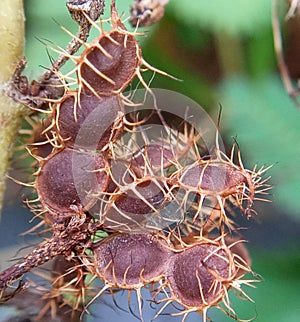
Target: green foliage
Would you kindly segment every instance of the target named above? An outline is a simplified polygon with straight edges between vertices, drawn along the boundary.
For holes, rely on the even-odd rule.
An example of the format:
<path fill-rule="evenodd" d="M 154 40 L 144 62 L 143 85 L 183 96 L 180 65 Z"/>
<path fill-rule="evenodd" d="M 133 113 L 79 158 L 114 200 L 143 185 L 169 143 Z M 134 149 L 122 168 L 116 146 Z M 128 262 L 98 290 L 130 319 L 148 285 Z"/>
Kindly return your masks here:
<path fill-rule="evenodd" d="M 272 0 L 234 0 L 236 1 L 228 0 L 199 1 L 192 1 L 172 0 L 169 5 L 170 10 L 174 10 L 174 15 L 178 18 L 195 25 L 199 25 L 219 33 L 221 31 L 233 35 L 250 35 L 253 33 L 263 29 L 270 24 L 271 10 Z"/>
<path fill-rule="evenodd" d="M 179 79 L 181 81 L 176 81 L 166 77 L 158 75 L 154 78 L 151 84 L 152 88 L 163 88 L 175 91 L 183 94 L 194 100 L 208 109 L 212 107 L 214 103 L 214 90 L 202 76 L 196 71 L 189 68 L 184 60 L 179 64 L 169 52 L 167 51 L 162 55 L 161 51 L 157 50 L 157 48 L 153 47 L 151 42 L 143 46 L 144 58 L 154 66 L 159 69 L 165 71 Z M 143 77 L 149 77 L 145 80 L 149 81 L 153 73 L 148 73 L 148 75 L 144 74 Z"/>
<path fill-rule="evenodd" d="M 221 96 L 220 101 L 223 105 L 222 128 L 225 127 L 229 136 L 236 136 L 248 165 L 263 162 L 267 165 L 274 164 L 273 168 L 268 173 L 273 176 L 271 182 L 274 186 L 272 193 L 277 203 L 281 205 L 282 209 L 290 211 L 299 217 L 300 213 L 299 205 L 300 187 L 300 132 L 299 128 L 300 120 L 300 112 L 297 110 L 285 91 L 281 82 L 278 78 L 272 77 L 267 77 L 258 81 L 250 80 L 246 78 L 228 79 L 221 84 Z"/>
<path fill-rule="evenodd" d="M 254 77 L 262 77 L 268 73 L 274 71 L 277 67 L 277 62 L 275 56 L 273 45 L 273 33 L 270 25 L 269 28 L 259 31 L 251 36 L 245 44 L 245 68 L 248 74 Z"/>

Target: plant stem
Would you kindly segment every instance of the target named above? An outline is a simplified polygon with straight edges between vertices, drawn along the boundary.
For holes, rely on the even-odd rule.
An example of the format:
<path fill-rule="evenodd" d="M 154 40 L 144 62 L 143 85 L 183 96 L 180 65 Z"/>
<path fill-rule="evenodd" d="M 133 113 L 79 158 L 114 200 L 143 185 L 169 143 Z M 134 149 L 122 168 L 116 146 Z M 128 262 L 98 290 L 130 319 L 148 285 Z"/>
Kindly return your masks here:
<path fill-rule="evenodd" d="M 91 237 L 102 225 L 98 223 L 89 222 L 82 225 L 79 218 L 79 225 L 76 217 L 73 217 L 73 223 L 68 226 L 57 224 L 53 224 L 53 236 L 41 243 L 27 255 L 16 263 L 0 273 L 0 294 L 9 286 L 15 281 L 34 268 L 39 266 L 60 255 L 66 255 L 71 251 L 76 252 L 75 248 L 78 246 L 84 246 L 91 242 Z"/>
<path fill-rule="evenodd" d="M 9 161 L 12 155 L 13 147 L 21 122 L 24 116 L 29 113 L 29 110 L 19 103 L 15 102 L 5 94 L 5 89 L 13 74 L 17 63 L 20 59 L 23 53 L 24 43 L 24 21 L 23 0 L 2 0 L 0 3 L 0 37 L 1 41 L 0 54 L 0 212 L 1 210 L 6 184 L 6 174 L 9 167 Z"/>

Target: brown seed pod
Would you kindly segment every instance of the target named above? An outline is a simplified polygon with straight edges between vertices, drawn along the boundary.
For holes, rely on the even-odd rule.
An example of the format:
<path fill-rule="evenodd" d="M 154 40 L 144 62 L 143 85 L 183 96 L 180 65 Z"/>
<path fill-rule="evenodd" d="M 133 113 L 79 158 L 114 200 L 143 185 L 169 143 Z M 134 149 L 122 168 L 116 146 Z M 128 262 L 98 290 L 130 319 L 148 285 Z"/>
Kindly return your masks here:
<path fill-rule="evenodd" d="M 97 196 L 105 190 L 108 182 L 108 177 L 106 173 L 106 159 L 102 154 L 98 154 L 79 152 L 69 149 L 65 149 L 53 154 L 47 159 L 41 162 L 35 185 L 38 193 L 39 199 L 44 209 L 54 221 L 61 222 L 76 213 L 81 213 L 89 209 L 97 201 Z"/>
<path fill-rule="evenodd" d="M 141 63 L 141 53 L 134 36 L 126 34 L 125 32 L 113 30 L 106 34 L 102 34 L 99 39 L 89 45 L 89 47 L 82 55 L 77 67 L 79 83 L 82 87 L 89 90 L 99 97 L 116 93 L 121 93 L 128 85 L 136 75 L 136 71 L 139 67 Z"/>
<path fill-rule="evenodd" d="M 247 272 L 252 271 L 241 257 L 237 261 L 237 257 L 225 243 L 219 239 L 212 241 L 207 239 L 199 238 L 197 244 L 188 245 L 178 252 L 173 255 L 169 263 L 167 278 L 167 285 L 170 291 L 170 296 L 165 299 L 166 303 L 163 309 L 172 302 L 176 302 L 182 305 L 185 309 L 179 314 L 185 317 L 191 312 L 196 311 L 203 314 L 203 321 L 206 321 L 206 313 L 209 308 L 213 306 L 219 306 L 219 302 L 223 301 L 228 310 L 227 314 L 232 314 L 233 310 L 230 306 L 227 291 L 231 288 L 239 288 L 243 281 L 239 279 Z M 244 283 L 248 284 L 249 280 L 245 280 Z M 240 269 L 244 270 L 242 275 Z"/>
<path fill-rule="evenodd" d="M 225 211 L 225 199 L 240 194 L 244 191 L 243 187 L 246 183 L 246 179 L 240 172 L 240 171 L 225 164 L 208 160 L 210 161 L 201 161 L 185 168 L 180 175 L 178 185 L 186 192 L 189 197 L 195 198 L 195 200 L 198 204 L 194 216 L 194 220 L 204 217 L 202 212 L 205 207 L 210 206 L 212 210 L 218 206 L 222 211 L 220 214 L 220 219 L 228 224 L 228 220 Z"/>
<path fill-rule="evenodd" d="M 168 243 L 162 238 L 156 237 L 150 234 L 137 234 L 133 233 L 127 234 L 123 234 L 117 233 L 112 235 L 100 242 L 94 245 L 93 252 L 95 259 L 96 270 L 98 275 L 107 285 L 124 289 L 139 289 L 147 284 L 156 282 L 161 280 L 165 274 L 169 261 L 173 254 L 169 249 Z"/>
<path fill-rule="evenodd" d="M 118 16 L 115 6 L 115 1 L 111 2 L 111 16 L 113 27 L 112 31 L 106 32 L 100 29 L 101 35 L 88 45 L 86 49 L 81 55 L 77 65 L 77 69 L 78 82 L 80 86 L 79 91 L 82 87 L 90 91 L 95 95 L 101 97 L 115 93 L 119 94 L 123 91 L 136 75 L 139 68 L 142 63 L 141 50 L 133 34 L 128 33 Z"/>
<path fill-rule="evenodd" d="M 106 202 L 100 219 L 106 229 L 114 231 L 130 232 L 137 231 L 155 230 L 160 229 L 166 219 L 162 213 L 163 208 L 167 206 L 170 199 L 171 201 L 171 192 L 167 186 L 160 180 L 149 177 L 132 183 L 124 191 L 123 189 L 117 190 L 113 193 L 107 203 Z"/>
<path fill-rule="evenodd" d="M 262 168 L 257 171 L 245 169 L 241 160 L 240 154 L 238 151 L 239 165 L 233 164 L 233 150 L 230 158 L 219 152 L 217 159 L 203 160 L 199 160 L 192 164 L 187 166 L 173 174 L 170 179 L 170 182 L 186 191 L 187 194 L 194 193 L 199 195 L 198 210 L 195 215 L 194 220 L 198 217 L 204 202 L 206 198 L 215 199 L 214 203 L 219 205 L 225 220 L 227 220 L 225 207 L 227 201 L 233 205 L 239 207 L 246 215 L 249 219 L 252 213 L 256 212 L 251 208 L 255 199 L 266 200 L 255 196 L 258 194 L 266 194 L 271 187 L 265 183 L 269 178 L 262 180 L 262 174 L 269 168 Z"/>
<path fill-rule="evenodd" d="M 227 235 L 223 239 L 224 243 L 230 250 L 237 265 L 236 273 L 236 277 L 242 276 L 242 275 L 246 274 L 248 270 L 251 265 L 251 259 L 247 249 L 245 245 L 245 240 L 241 240 L 240 238 L 234 237 Z M 202 230 L 198 231 L 194 230 L 195 231 L 190 231 L 187 235 L 179 236 L 181 237 L 176 236 L 172 241 L 173 244 L 176 249 L 184 249 L 189 246 L 197 244 L 202 240 L 200 236 L 204 236 Z"/>
<path fill-rule="evenodd" d="M 230 277 L 231 273 L 228 254 L 217 246 L 208 244 L 204 244 L 202 245 L 196 245 L 179 253 L 175 254 L 170 263 L 170 268 L 168 278 L 170 289 L 174 297 L 183 305 L 189 307 L 197 307 L 201 310 L 206 304 L 215 303 L 219 301 L 224 296 L 221 281 Z"/>
<path fill-rule="evenodd" d="M 113 29 L 107 32 L 96 26 L 94 22 L 90 21 L 99 31 L 100 35 L 90 43 L 85 45 L 86 49 L 78 58 L 74 57 L 77 62 L 76 69 L 80 93 L 84 89 L 99 97 L 122 93 L 131 82 L 136 75 L 143 85 L 150 90 L 148 86 L 143 79 L 141 75 L 141 66 L 166 76 L 171 76 L 155 68 L 150 65 L 143 59 L 140 47 L 137 42 L 135 36 L 137 34 L 128 32 L 120 20 L 115 5 L 115 0 L 111 1 L 111 18 Z"/>
<path fill-rule="evenodd" d="M 134 190 L 130 190 L 125 193 L 121 195 L 115 200 L 115 204 L 117 208 L 123 211 L 134 214 L 148 214 L 154 211 L 160 207 L 165 200 L 164 189 L 162 183 L 159 183 L 159 186 L 151 180 L 147 180 L 137 184 Z"/>
<path fill-rule="evenodd" d="M 170 148 L 159 144 L 151 143 L 146 145 L 134 154 L 131 159 L 131 163 L 130 167 L 134 172 L 136 176 L 140 178 L 150 173 L 154 174 L 158 172 L 163 173 L 161 170 L 165 169 L 171 166 L 176 162 L 175 157 L 173 153 Z"/>
<path fill-rule="evenodd" d="M 67 147 L 72 147 L 90 149 L 94 150 L 98 149 L 100 150 L 107 146 L 108 143 L 112 143 L 118 136 L 122 129 L 123 104 L 118 96 L 103 97 L 99 98 L 92 94 L 83 92 L 79 95 L 78 91 L 70 91 L 61 101 L 60 103 L 54 106 L 55 127 L 59 136 Z"/>
<path fill-rule="evenodd" d="M 232 194 L 236 192 L 239 186 L 243 184 L 246 180 L 245 176 L 240 172 L 236 169 L 224 164 L 211 161 L 206 162 L 202 162 L 187 168 L 182 173 L 180 177 L 180 182 L 183 187 L 190 188 L 194 188 L 198 191 L 203 191 L 207 192 L 207 194 L 224 196 L 225 197 Z"/>
<path fill-rule="evenodd" d="M 141 320 L 143 320 L 142 315 L 142 298 L 141 289 L 148 284 L 153 284 L 164 279 L 168 263 L 173 254 L 169 244 L 163 236 L 140 233 L 116 233 L 93 245 L 93 252 L 94 258 L 91 260 L 87 258 L 83 259 L 90 271 L 104 281 L 105 285 L 92 301 L 93 301 L 107 289 L 124 289 L 128 290 L 128 303 L 130 306 L 130 296 L 132 290 L 136 291 L 139 310 Z M 130 311 L 135 315 L 129 306 Z"/>
<path fill-rule="evenodd" d="M 165 125 L 157 124 L 148 124 L 146 123 L 129 129 L 125 126 L 120 138 L 112 147 L 112 154 L 114 159 L 112 165 L 113 176 L 119 184 L 125 178 L 124 174 L 130 174 L 132 178 L 140 179 L 146 177 L 162 177 L 167 178 L 176 170 L 182 168 L 181 161 L 186 162 L 185 158 L 191 149 L 191 143 L 185 135 L 174 131 Z M 126 166 L 123 172 L 117 171 L 114 165 L 117 162 L 125 164 L 122 167 Z M 114 172 L 119 172 L 119 175 L 114 174 Z"/>

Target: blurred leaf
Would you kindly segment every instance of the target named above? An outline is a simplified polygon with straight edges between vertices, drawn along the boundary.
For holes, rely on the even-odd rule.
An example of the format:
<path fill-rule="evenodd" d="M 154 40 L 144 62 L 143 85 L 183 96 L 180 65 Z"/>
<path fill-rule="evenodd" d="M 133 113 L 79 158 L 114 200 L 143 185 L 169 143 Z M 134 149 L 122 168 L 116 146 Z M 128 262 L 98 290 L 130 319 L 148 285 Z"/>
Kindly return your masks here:
<path fill-rule="evenodd" d="M 294 105 L 286 93 L 280 80 L 275 78 L 263 78 L 259 81 L 251 81 L 244 78 L 225 80 L 221 86 L 221 96 L 220 101 L 224 107 L 222 117 L 222 128 L 225 126 L 230 136 L 237 136 L 237 140 L 240 145 L 244 159 L 250 161 L 252 166 L 254 163 L 269 165 L 274 164 L 272 169 L 268 171 L 268 174 L 273 176 L 271 182 L 274 186 L 272 190 L 275 202 L 279 204 L 284 209 L 293 213 L 299 220 L 300 212 L 299 202 L 300 192 L 300 112 Z"/>
<path fill-rule="evenodd" d="M 178 19 L 182 19 L 186 22 L 192 24 L 203 26 L 213 31 L 220 32 L 220 31 L 235 35 L 240 34 L 249 35 L 270 25 L 271 21 L 271 0 L 234 0 L 236 1 L 228 0 L 199 1 L 192 1 L 172 0 L 167 7 L 167 10 L 174 10 L 174 14 Z"/>
<path fill-rule="evenodd" d="M 163 54 L 154 47 L 152 41 L 142 46 L 145 60 L 157 68 L 168 73 L 182 81 L 179 81 L 157 74 L 151 83 L 151 88 L 162 88 L 171 90 L 182 93 L 202 105 L 204 108 L 212 106 L 214 103 L 213 90 L 207 81 L 196 72 L 185 66 L 184 61 L 182 64 L 178 64 L 168 53 Z M 146 75 L 143 75 L 148 85 L 150 80 L 146 78 Z M 152 76 L 152 73 L 147 77 Z"/>
<path fill-rule="evenodd" d="M 245 54 L 245 64 L 247 71 L 251 76 L 256 77 L 261 77 L 265 75 L 276 68 L 277 68 L 277 61 L 275 57 L 273 42 L 273 33 L 270 25 L 270 28 L 266 28 L 252 35 L 244 45 L 246 47 Z"/>

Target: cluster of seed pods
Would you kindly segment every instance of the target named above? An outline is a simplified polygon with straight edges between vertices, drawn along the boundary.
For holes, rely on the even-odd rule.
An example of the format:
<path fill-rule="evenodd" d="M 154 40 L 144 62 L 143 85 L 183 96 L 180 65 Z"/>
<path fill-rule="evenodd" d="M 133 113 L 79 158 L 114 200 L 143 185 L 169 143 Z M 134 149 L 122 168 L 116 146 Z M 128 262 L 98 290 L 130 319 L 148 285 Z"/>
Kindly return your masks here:
<path fill-rule="evenodd" d="M 184 320 L 190 312 L 195 311 L 202 314 L 203 318 L 206 319 L 206 312 L 211 306 L 216 306 L 222 300 L 230 311 L 230 303 L 226 302 L 229 288 L 238 288 L 243 282 L 240 278 L 251 270 L 249 266 L 249 257 L 243 246 L 239 242 L 226 240 L 222 238 L 208 239 L 198 236 L 191 236 L 187 244 L 183 240 L 178 244 L 170 241 L 165 235 L 141 233 L 114 233 L 105 239 L 93 245 L 94 260 L 86 264 L 89 269 L 103 280 L 105 284 L 98 296 L 108 288 L 117 288 L 137 291 L 140 315 L 142 318 L 142 299 L 141 290 L 144 286 L 149 284 L 153 286 L 153 301 L 157 303 L 163 303 L 158 312 L 157 316 L 171 303 L 181 305 L 184 309 L 181 313 Z"/>
<path fill-rule="evenodd" d="M 148 95 L 155 95 L 142 78 L 142 66 L 155 72 L 159 71 L 146 63 L 134 33 L 128 32 L 120 20 L 115 7 L 115 1 L 111 1 L 111 31 L 104 31 L 93 21 L 89 22 L 99 30 L 99 36 L 89 43 L 84 43 L 85 49 L 80 55 L 69 57 L 75 61 L 78 89 L 69 89 L 65 84 L 65 93 L 62 98 L 51 101 L 47 127 L 43 133 L 47 145 L 51 144 L 51 153 L 41 155 L 32 148 L 31 152 L 40 161 L 34 185 L 38 196 L 38 206 L 33 207 L 38 216 L 51 226 L 67 227 L 74 218 L 80 223 L 76 228 L 80 233 L 81 225 L 88 222 L 96 223 L 97 227 L 84 247 L 71 249 L 81 264 L 72 269 L 87 272 L 99 278 L 105 283 L 98 296 L 108 289 L 124 289 L 138 293 L 140 315 L 142 319 L 142 301 L 141 288 L 150 284 L 153 289 L 153 302 L 159 302 L 160 306 L 157 316 L 171 303 L 178 303 L 183 309 L 180 313 L 184 319 L 191 312 L 195 311 L 202 314 L 205 321 L 210 307 L 224 303 L 226 313 L 235 317 L 235 313 L 229 303 L 228 290 L 234 288 L 243 294 L 241 287 L 244 275 L 251 272 L 249 257 L 240 240 L 228 238 L 229 231 L 234 233 L 236 227 L 231 212 L 238 210 L 249 219 L 255 211 L 251 207 L 260 194 L 266 194 L 269 188 L 262 176 L 266 169 L 247 170 L 243 166 L 239 152 L 237 165 L 233 162 L 234 150 L 229 158 L 216 145 L 214 156 L 207 155 L 200 143 L 200 134 L 182 119 L 180 129 L 171 125 L 154 103 L 151 110 L 135 110 L 138 105 L 124 91 L 136 76 L 145 87 Z M 93 242 L 97 229 L 106 232 L 107 236 L 99 241 Z M 153 131 L 157 136 L 152 138 L 147 129 L 158 125 L 164 131 Z M 75 282 L 66 282 L 67 286 L 80 284 Z M 85 282 L 81 275 L 81 289 Z"/>

